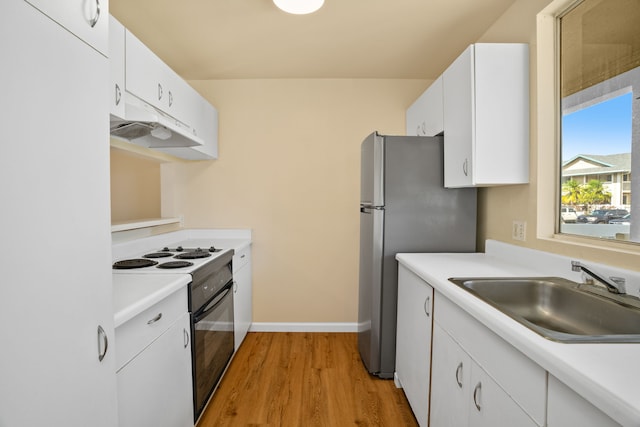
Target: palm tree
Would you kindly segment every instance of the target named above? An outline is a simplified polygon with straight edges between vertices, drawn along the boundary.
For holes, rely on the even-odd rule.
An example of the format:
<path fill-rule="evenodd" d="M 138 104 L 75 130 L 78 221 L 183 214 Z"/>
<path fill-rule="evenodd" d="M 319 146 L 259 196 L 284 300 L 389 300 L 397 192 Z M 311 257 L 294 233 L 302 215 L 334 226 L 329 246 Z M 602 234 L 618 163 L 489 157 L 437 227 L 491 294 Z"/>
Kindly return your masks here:
<path fill-rule="evenodd" d="M 561 199 L 563 204 L 568 205 L 576 205 L 581 203 L 582 189 L 581 185 L 577 181 L 573 180 L 570 180 L 565 182 L 562 186 L 562 195 Z"/>
<path fill-rule="evenodd" d="M 582 187 L 582 200 L 586 205 L 593 204 L 609 203 L 611 199 L 611 193 L 605 190 L 603 185 L 601 181 L 595 179 L 590 181 Z"/>

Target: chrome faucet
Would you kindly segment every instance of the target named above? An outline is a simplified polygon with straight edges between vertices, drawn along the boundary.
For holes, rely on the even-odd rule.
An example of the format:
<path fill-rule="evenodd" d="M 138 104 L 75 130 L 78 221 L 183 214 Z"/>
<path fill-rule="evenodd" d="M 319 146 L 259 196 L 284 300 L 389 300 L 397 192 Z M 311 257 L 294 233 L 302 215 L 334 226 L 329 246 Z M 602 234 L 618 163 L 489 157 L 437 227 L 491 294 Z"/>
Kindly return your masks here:
<path fill-rule="evenodd" d="M 571 265 L 572 271 L 577 272 L 581 271 L 592 278 L 599 282 L 605 286 L 609 292 L 616 294 L 626 294 L 626 280 L 621 277 L 609 277 L 609 279 L 604 278 L 588 268 L 584 265 L 577 261 L 572 260 Z"/>

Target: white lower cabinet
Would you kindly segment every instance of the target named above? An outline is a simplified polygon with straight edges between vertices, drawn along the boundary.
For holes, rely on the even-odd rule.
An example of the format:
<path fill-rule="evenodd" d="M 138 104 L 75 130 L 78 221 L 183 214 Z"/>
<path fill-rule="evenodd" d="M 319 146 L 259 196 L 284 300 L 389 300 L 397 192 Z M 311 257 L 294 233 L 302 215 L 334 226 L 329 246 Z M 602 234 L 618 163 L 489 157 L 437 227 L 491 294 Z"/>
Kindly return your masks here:
<path fill-rule="evenodd" d="M 428 426 L 431 346 L 433 295 L 433 288 L 405 267 L 399 264 L 398 287 L 398 304 L 396 350 L 396 379 L 402 387 L 417 420 L 419 425 L 424 427 Z"/>
<path fill-rule="evenodd" d="M 441 327 L 436 324 L 433 329 L 433 343 L 434 347 L 432 365 L 433 369 L 431 399 L 431 427 L 460 427 L 465 426 L 486 427 L 533 427 L 538 426 L 527 414 L 461 347 Z"/>
<path fill-rule="evenodd" d="M 479 322 L 439 292 L 434 293 L 434 312 L 431 395 L 431 427 L 461 427 L 465 426 L 520 427 L 544 426 L 546 422 L 547 377 L 545 370 Z"/>
<path fill-rule="evenodd" d="M 235 283 L 234 290 L 234 332 L 235 350 L 237 351 L 244 339 L 249 329 L 252 322 L 252 280 L 251 255 L 250 246 L 235 252 L 233 259 L 233 275 Z"/>
<path fill-rule="evenodd" d="M 620 427 L 620 424 L 615 421 L 576 393 L 552 375 L 549 375 L 548 384 L 548 402 L 547 427 L 554 427 L 577 426 L 584 427 Z"/>
<path fill-rule="evenodd" d="M 117 372 L 118 410 L 118 427 L 152 426 L 157 427 L 192 427 L 194 419 L 193 406 L 190 315 L 186 310 L 186 288 L 183 295 L 171 296 L 142 313 L 116 329 L 116 352 L 121 354 L 119 360 L 126 360 Z M 141 347 L 130 359 L 131 349 L 136 348 L 136 343 L 141 343 Z M 176 303 L 183 307 L 177 315 L 175 311 Z M 148 335 L 151 329 L 153 336 Z"/>
<path fill-rule="evenodd" d="M 436 324 L 433 329 L 433 339 L 434 349 L 432 357 L 431 398 L 431 426 L 462 426 L 467 425 L 469 404 L 469 398 L 471 358 Z"/>

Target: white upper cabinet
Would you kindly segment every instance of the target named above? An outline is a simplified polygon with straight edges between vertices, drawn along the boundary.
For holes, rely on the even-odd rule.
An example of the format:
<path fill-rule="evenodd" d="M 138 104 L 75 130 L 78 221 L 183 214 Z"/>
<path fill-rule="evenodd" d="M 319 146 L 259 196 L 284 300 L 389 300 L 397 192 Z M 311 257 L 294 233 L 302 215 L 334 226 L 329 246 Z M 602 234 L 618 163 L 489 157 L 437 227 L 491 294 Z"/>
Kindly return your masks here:
<path fill-rule="evenodd" d="M 124 92 L 125 88 L 125 57 L 124 53 L 125 41 L 125 27 L 113 17 L 109 15 L 109 52 L 110 74 L 111 83 L 110 88 L 110 114 L 119 118 L 124 118 L 125 114 Z"/>
<path fill-rule="evenodd" d="M 432 84 L 409 108 L 406 113 L 406 134 L 413 136 L 434 136 L 442 133 L 444 129 L 443 120 L 443 80 L 441 75 Z"/>
<path fill-rule="evenodd" d="M 187 83 L 136 37 L 130 31 L 126 30 L 125 35 L 125 50 L 126 90 L 172 117 L 189 126 L 193 125 L 194 121 L 198 121 L 202 113 L 201 96 Z"/>
<path fill-rule="evenodd" d="M 445 187 L 489 186 L 527 183 L 529 174 L 529 77 L 528 44 L 472 44 L 443 72 L 443 106 Z"/>
<path fill-rule="evenodd" d="M 108 35 L 109 0 L 76 0 L 62 1 L 40 0 L 25 0 L 59 24 L 88 44 L 105 56 L 108 55 Z"/>
<path fill-rule="evenodd" d="M 206 160 L 218 158 L 218 112 L 214 107 L 135 36 L 114 18 L 110 16 L 110 31 L 109 50 L 111 73 L 110 91 L 111 96 L 110 111 L 113 119 L 121 119 L 127 122 L 127 104 L 137 98 L 147 103 L 162 113 L 162 117 L 174 124 L 185 133 L 191 135 L 202 141 L 202 145 L 190 147 L 169 147 L 155 146 L 142 139 L 132 141 L 148 147 L 189 160 Z"/>

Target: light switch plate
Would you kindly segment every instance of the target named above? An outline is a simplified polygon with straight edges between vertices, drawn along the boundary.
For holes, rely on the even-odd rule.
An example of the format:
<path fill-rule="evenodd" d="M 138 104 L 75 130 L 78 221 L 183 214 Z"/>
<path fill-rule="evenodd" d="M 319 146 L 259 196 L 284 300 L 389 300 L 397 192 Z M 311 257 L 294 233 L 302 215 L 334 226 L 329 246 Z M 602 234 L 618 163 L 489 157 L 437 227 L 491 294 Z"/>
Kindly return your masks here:
<path fill-rule="evenodd" d="M 521 241 L 525 241 L 526 239 L 526 221 L 516 220 L 513 221 L 512 232 L 512 238 L 515 240 Z"/>

